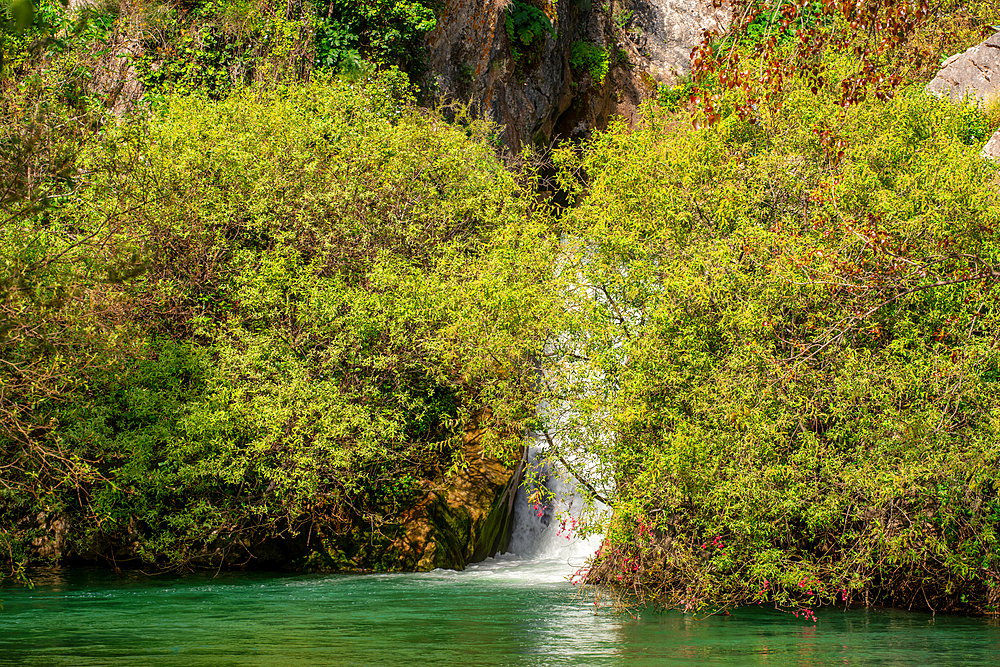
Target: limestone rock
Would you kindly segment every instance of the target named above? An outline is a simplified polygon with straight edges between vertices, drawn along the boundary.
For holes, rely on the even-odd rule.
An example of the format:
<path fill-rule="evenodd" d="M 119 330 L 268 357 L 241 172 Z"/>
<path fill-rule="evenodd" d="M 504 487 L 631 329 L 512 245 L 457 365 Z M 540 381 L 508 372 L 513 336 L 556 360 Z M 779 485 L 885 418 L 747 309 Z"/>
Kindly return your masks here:
<path fill-rule="evenodd" d="M 636 0 L 632 4 L 636 29 L 633 33 L 637 45 L 648 62 L 647 71 L 658 83 L 675 84 L 677 77 L 690 72 L 690 50 L 701 43 L 704 31 L 709 30 L 723 31 L 730 19 L 728 5 L 716 10 L 710 0 Z"/>
<path fill-rule="evenodd" d="M 409 567 L 420 572 L 440 568 L 463 569 L 466 565 L 504 551 L 509 538 L 514 494 L 520 481 L 520 467 L 513 469 L 500 461 L 484 456 L 480 442 L 486 431 L 471 426 L 464 435 L 463 453 L 468 466 L 436 488 L 430 489 L 422 500 L 406 510 L 401 518 L 403 532 L 393 544 L 402 562 L 417 561 Z"/>
<path fill-rule="evenodd" d="M 433 478 L 422 481 L 422 490 L 397 513 L 378 518 L 371 516 L 316 522 L 309 531 L 313 539 L 306 547 L 310 553 L 303 559 L 285 559 L 304 569 L 318 571 L 427 571 L 438 568 L 459 569 L 505 550 L 510 534 L 514 496 L 521 479 L 522 466 L 511 466 L 485 455 L 482 442 L 489 432 L 478 426 L 478 421 L 469 425 L 463 435 L 462 445 L 465 467 L 447 476 L 442 469 Z"/>
<path fill-rule="evenodd" d="M 602 3 L 595 0 L 533 0 L 529 3 L 544 10 L 552 22 L 557 37 L 546 34 L 543 47 L 527 61 L 515 62 L 504 26 L 511 0 L 446 0 L 435 29 L 426 38 L 430 74 L 443 97 L 468 103 L 475 113 L 505 126 L 504 144 L 516 151 L 526 144 L 548 145 L 553 140 L 584 137 L 594 128 L 603 129 L 613 115 L 624 117 L 630 124 L 637 121 L 639 104 L 656 94 L 657 83 L 671 83 L 690 69 L 690 50 L 701 42 L 703 29 L 722 28 L 728 19 L 727 10 L 715 10 L 709 0 L 617 0 Z M 610 69 L 603 82 L 592 81 L 590 75 L 572 68 L 569 56 L 576 41 L 599 45 L 609 57 Z"/>
<path fill-rule="evenodd" d="M 928 92 L 960 102 L 967 96 L 980 101 L 989 101 L 1000 94 L 1000 31 L 988 39 L 960 54 L 955 55 L 946 60 L 939 72 L 925 88 Z"/>
<path fill-rule="evenodd" d="M 982 104 L 1000 100 L 1000 31 L 983 42 L 960 54 L 955 55 L 947 59 L 938 73 L 926 87 L 927 92 L 943 97 L 947 97 L 956 103 L 966 99 Z M 993 159 L 1000 159 L 1000 130 L 991 137 L 982 150 L 982 156 Z"/>
<path fill-rule="evenodd" d="M 145 20 L 138 11 L 123 11 L 115 25 L 115 29 L 109 33 L 102 52 L 91 65 L 92 76 L 89 86 L 91 92 L 104 98 L 107 108 L 119 116 L 133 109 L 144 93 L 134 63 L 144 55 L 144 31 L 148 30 Z M 88 9 L 100 8 L 100 0 L 69 0 L 66 4 L 69 15 L 74 16 Z"/>
<path fill-rule="evenodd" d="M 37 524 L 44 531 L 42 535 L 34 539 L 32 545 L 35 550 L 35 557 L 52 560 L 59 560 L 65 556 L 67 540 L 67 536 L 69 532 L 69 519 L 63 514 L 47 514 L 43 512 L 38 514 L 35 520 Z"/>
<path fill-rule="evenodd" d="M 114 35 L 106 54 L 102 56 L 96 64 L 90 86 L 93 92 L 104 96 L 107 107 L 117 116 L 132 110 L 142 97 L 144 92 L 133 63 L 141 57 L 144 51 L 141 41 L 141 32 L 137 31 L 129 33 L 118 33 Z"/>
<path fill-rule="evenodd" d="M 996 131 L 983 148 L 982 152 L 982 156 L 996 160 L 1000 160 L 1000 130 Z"/>
<path fill-rule="evenodd" d="M 570 2 L 562 2 L 550 15 L 559 39 L 545 34 L 544 45 L 536 63 L 518 65 L 513 59 L 504 24 L 510 0 L 447 0 L 439 15 L 436 28 L 426 37 L 429 65 L 440 91 L 445 97 L 468 102 L 477 114 L 506 126 L 505 143 L 516 149 L 538 134 L 550 136 L 557 117 L 568 108 L 573 97 L 568 56 L 573 33 L 579 18 L 572 11 Z"/>

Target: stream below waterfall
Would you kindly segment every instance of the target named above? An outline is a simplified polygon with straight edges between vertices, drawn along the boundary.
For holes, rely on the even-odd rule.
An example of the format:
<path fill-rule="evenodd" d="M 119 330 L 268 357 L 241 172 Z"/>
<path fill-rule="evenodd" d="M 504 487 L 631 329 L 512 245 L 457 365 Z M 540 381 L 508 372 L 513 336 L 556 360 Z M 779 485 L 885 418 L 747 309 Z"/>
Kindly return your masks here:
<path fill-rule="evenodd" d="M 738 610 L 731 616 L 695 620 L 689 615 L 644 613 L 637 619 L 598 613 L 563 580 L 568 568 L 562 561 L 501 559 L 456 572 L 362 576 L 235 574 L 148 578 L 132 574 L 120 579 L 105 570 L 71 570 L 40 575 L 34 589 L 0 588 L 0 665 L 148 665 L 190 667 L 214 665 L 590 665 L 741 665 L 852 665 L 979 665 L 995 667 L 1000 656 L 1000 629 L 995 620 L 876 610 L 820 610 L 816 624 L 761 608 Z"/>
<path fill-rule="evenodd" d="M 996 667 L 1000 662 L 1000 625 L 996 619 L 938 616 L 891 610 L 819 610 L 817 623 L 763 608 L 737 609 L 731 616 L 700 619 L 678 613 L 641 613 L 638 618 L 617 616 L 581 598 L 567 579 L 596 547 L 600 537 L 585 543 L 560 534 L 559 511 L 574 508 L 533 506 L 522 488 L 518 497 L 510 554 L 474 565 L 461 572 L 438 570 L 428 573 L 353 575 L 234 573 L 158 576 L 129 573 L 120 578 L 102 569 L 65 569 L 34 572 L 34 589 L 0 583 L 0 665 L 79 666 L 93 665 L 216 666 L 479 665 L 697 666 L 952 665 Z"/>

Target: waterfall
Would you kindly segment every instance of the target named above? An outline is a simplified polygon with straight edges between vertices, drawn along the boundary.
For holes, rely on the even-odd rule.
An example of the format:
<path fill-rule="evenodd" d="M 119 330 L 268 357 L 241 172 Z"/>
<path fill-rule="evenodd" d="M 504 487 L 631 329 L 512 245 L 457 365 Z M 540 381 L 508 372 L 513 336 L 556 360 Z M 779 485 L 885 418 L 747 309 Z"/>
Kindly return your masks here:
<path fill-rule="evenodd" d="M 471 565 L 462 572 L 437 570 L 427 573 L 427 577 L 447 581 L 456 576 L 472 581 L 487 577 L 499 584 L 521 587 L 563 585 L 583 568 L 602 542 L 604 536 L 596 535 L 581 539 L 573 529 L 574 519 L 579 520 L 585 511 L 585 498 L 577 491 L 576 482 L 566 472 L 553 467 L 553 463 L 544 459 L 545 447 L 537 435 L 531 437 L 526 456 L 527 482 L 520 485 L 515 493 L 511 537 L 507 552 Z M 540 499 L 537 484 L 541 484 L 548 492 Z"/>
<path fill-rule="evenodd" d="M 585 508 L 585 499 L 577 490 L 576 482 L 566 471 L 552 467 L 557 465 L 543 460 L 544 447 L 535 438 L 527 453 L 527 469 L 533 473 L 525 476 L 529 481 L 518 488 L 514 502 L 512 532 L 507 553 L 524 559 L 556 561 L 564 562 L 576 568 L 580 566 L 596 551 L 602 539 L 599 534 L 582 540 L 576 535 L 575 524 L 582 516 Z M 540 482 L 549 493 L 542 493 L 532 480 Z"/>
<path fill-rule="evenodd" d="M 449 585 L 456 579 L 469 583 L 489 579 L 493 585 L 521 589 L 526 586 L 561 587 L 579 577 L 588 560 L 598 549 L 603 539 L 602 535 L 580 538 L 573 529 L 574 521 L 581 518 L 586 508 L 585 498 L 577 491 L 575 480 L 545 457 L 546 441 L 543 445 L 541 434 L 530 435 L 524 459 L 525 481 L 517 487 L 511 510 L 512 518 L 511 535 L 506 552 L 469 565 L 462 571 L 439 569 L 407 576 L 419 577 L 426 585 Z M 541 485 L 548 493 L 537 494 Z M 400 575 L 386 574 L 373 576 L 395 577 Z"/>

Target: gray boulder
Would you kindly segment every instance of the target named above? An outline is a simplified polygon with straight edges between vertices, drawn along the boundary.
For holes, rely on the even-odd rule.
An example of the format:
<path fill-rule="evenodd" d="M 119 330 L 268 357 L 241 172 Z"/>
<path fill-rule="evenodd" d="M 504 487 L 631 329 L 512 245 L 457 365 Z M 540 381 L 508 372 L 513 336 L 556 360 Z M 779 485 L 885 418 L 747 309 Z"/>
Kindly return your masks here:
<path fill-rule="evenodd" d="M 938 73 L 926 87 L 927 92 L 943 97 L 947 97 L 956 103 L 966 99 L 979 104 L 990 103 L 1000 98 L 1000 31 L 980 44 L 947 59 Z M 982 156 L 993 159 L 1000 159 L 1000 131 L 996 131 L 983 148 Z"/>
<path fill-rule="evenodd" d="M 946 60 L 939 72 L 926 88 L 928 92 L 959 102 L 968 97 L 979 101 L 990 100 L 1000 95 L 1000 31 L 985 41 L 960 54 L 955 55 Z"/>
<path fill-rule="evenodd" d="M 999 130 L 993 134 L 991 138 L 984 147 L 982 153 L 984 157 L 987 157 L 995 160 L 1000 159 L 1000 130 Z"/>

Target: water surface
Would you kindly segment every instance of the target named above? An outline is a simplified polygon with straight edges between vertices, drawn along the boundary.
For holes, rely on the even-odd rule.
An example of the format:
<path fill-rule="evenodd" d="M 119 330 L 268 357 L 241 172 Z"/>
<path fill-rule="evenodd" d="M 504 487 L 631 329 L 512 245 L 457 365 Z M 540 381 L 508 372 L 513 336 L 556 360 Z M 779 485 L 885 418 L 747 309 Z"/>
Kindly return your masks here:
<path fill-rule="evenodd" d="M 888 610 L 820 610 L 816 623 L 762 608 L 738 610 L 731 616 L 697 620 L 688 615 L 642 613 L 638 619 L 594 612 L 593 605 L 578 597 L 563 577 L 573 569 L 563 560 L 494 559 L 460 573 L 445 571 L 417 574 L 356 576 L 253 574 L 196 575 L 180 577 L 116 576 L 100 570 L 56 571 L 40 575 L 33 590 L 6 585 L 0 589 L 0 665 L 155 665 L 192 667 L 204 665 L 696 665 L 900 665 L 1000 665 L 1000 627 L 995 619 L 937 616 Z"/>

